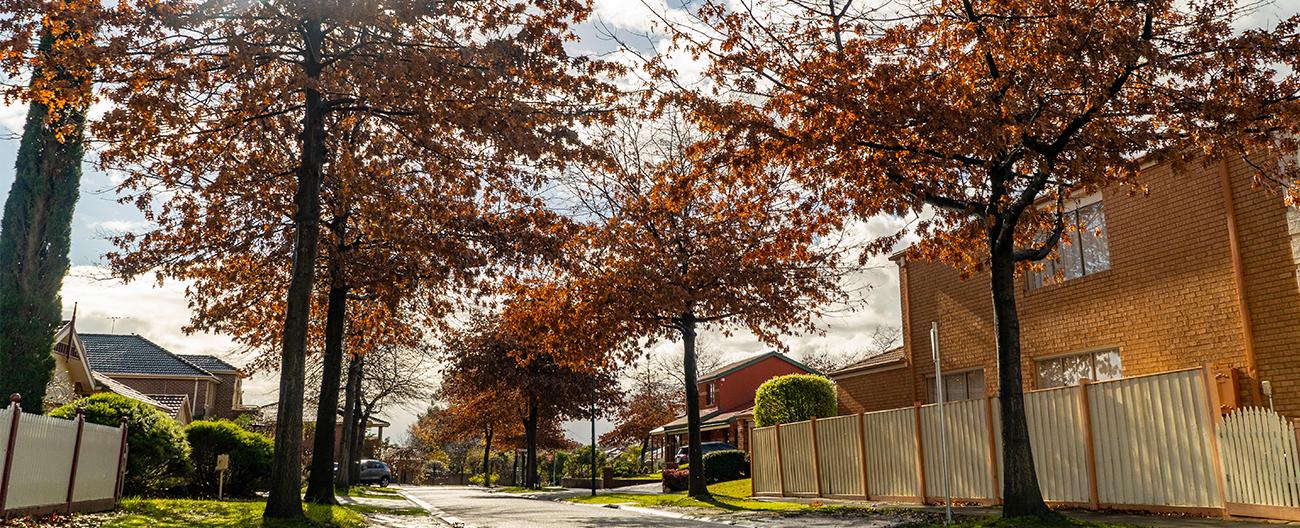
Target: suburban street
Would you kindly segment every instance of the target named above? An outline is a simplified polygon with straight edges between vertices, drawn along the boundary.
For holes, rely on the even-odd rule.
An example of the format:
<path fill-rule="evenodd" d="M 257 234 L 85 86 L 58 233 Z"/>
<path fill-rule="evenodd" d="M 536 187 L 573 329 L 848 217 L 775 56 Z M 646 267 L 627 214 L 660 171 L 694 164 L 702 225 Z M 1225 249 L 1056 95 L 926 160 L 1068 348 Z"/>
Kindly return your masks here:
<path fill-rule="evenodd" d="M 721 526 L 720 524 L 694 520 L 674 518 L 635 511 L 524 498 L 505 494 L 491 493 L 468 487 L 441 486 L 404 488 L 404 492 L 427 507 L 432 506 L 448 517 L 460 520 L 466 527 L 485 528 L 503 527 L 522 528 L 544 527 L 549 528 L 608 527 L 620 528 Z"/>

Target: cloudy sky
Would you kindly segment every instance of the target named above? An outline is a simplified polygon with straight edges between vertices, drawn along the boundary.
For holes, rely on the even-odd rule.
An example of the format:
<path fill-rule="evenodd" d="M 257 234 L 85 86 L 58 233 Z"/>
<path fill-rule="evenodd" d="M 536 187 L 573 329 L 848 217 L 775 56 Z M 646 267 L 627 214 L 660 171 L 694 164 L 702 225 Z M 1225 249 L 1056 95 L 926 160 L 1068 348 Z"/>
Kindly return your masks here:
<path fill-rule="evenodd" d="M 177 353 L 214 354 L 242 366 L 250 359 L 237 355 L 228 336 L 204 334 L 186 335 L 181 331 L 190 314 L 183 292 L 184 284 L 169 282 L 158 286 L 148 281 L 124 284 L 106 275 L 103 256 L 111 247 L 106 236 L 115 233 L 138 230 L 146 226 L 140 213 L 132 206 L 115 203 L 114 180 L 87 164 L 73 226 L 72 269 L 63 286 L 64 316 L 70 315 L 74 303 L 78 304 L 78 329 L 88 332 L 138 333 Z M 878 326 L 899 327 L 900 315 L 896 269 L 881 257 L 875 259 L 853 279 L 857 309 L 823 318 L 824 334 L 786 336 L 785 343 L 796 356 L 811 353 L 843 353 L 864 347 Z M 680 6 L 677 0 L 596 0 L 596 22 L 580 28 L 583 39 L 577 46 L 589 52 L 601 53 L 614 50 L 615 44 L 600 36 L 597 26 L 639 33 L 652 31 L 652 8 L 662 11 Z M 16 152 L 26 107 L 0 107 L 0 196 L 6 196 L 12 183 Z M 768 347 L 744 332 L 727 338 L 716 332 L 707 332 L 701 336 L 728 360 L 765 351 Z M 255 405 L 275 401 L 275 377 L 260 373 L 244 384 L 244 401 Z M 390 434 L 393 441 L 404 441 L 406 428 L 427 403 L 420 402 L 405 408 L 387 410 L 387 416 L 394 424 Z M 856 237 L 895 232 L 903 226 L 903 219 L 879 218 L 853 228 Z M 1253 17 L 1257 23 L 1276 19 L 1299 10 L 1300 0 L 1289 0 L 1263 6 Z M 575 440 L 586 441 L 589 434 L 584 424 L 573 424 L 569 429 Z M 679 353 L 680 343 L 658 343 L 654 349 L 661 354 Z M 680 67 L 689 68 L 688 61 L 679 61 Z M 655 46 L 642 39 L 637 45 Z M 600 433 L 607 429 L 609 424 L 600 424 Z"/>

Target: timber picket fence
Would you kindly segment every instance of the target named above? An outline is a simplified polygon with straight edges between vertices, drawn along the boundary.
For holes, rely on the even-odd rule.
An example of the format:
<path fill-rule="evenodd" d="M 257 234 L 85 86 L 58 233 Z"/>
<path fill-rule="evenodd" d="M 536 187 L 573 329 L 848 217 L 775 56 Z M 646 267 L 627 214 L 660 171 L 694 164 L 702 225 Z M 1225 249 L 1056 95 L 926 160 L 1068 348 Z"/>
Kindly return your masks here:
<path fill-rule="evenodd" d="M 1300 520 L 1300 457 L 1296 424 L 1263 409 L 1240 409 L 1221 417 L 1213 371 L 1207 367 L 1025 393 L 1025 407 L 1036 470 L 1044 498 L 1054 506 L 1220 515 L 1234 515 Z M 1000 504 L 1001 440 L 998 398 L 948 402 L 944 409 L 946 434 L 941 436 L 938 405 L 925 405 L 757 428 L 751 432 L 753 491 L 758 496 L 812 496 L 934 503 L 943 501 L 945 479 L 941 440 L 946 438 L 947 482 L 953 500 L 961 503 Z"/>
<path fill-rule="evenodd" d="M 74 421 L 22 412 L 19 395 L 13 395 L 8 410 L 0 419 L 0 517 L 61 513 L 103 511 L 113 509 L 120 498 L 127 453 L 127 427 L 124 421 L 116 428 L 86 422 L 80 411 Z"/>

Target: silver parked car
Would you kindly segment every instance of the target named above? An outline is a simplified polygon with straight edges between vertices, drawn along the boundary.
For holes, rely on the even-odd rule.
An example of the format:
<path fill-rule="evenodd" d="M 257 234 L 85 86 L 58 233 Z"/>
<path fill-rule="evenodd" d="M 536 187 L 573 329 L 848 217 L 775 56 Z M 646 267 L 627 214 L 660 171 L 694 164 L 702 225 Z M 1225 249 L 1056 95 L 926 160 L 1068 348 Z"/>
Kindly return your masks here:
<path fill-rule="evenodd" d="M 360 466 L 359 481 L 364 484 L 376 484 L 385 487 L 392 481 L 392 474 L 390 468 L 382 461 L 370 459 L 363 459 L 359 461 Z"/>

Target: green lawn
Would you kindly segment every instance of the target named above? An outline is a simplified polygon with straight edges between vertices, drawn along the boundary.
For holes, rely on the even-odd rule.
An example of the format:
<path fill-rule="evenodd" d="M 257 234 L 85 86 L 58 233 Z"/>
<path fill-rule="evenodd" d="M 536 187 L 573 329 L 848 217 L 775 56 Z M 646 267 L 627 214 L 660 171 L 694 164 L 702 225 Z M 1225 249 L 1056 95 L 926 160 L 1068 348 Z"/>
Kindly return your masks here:
<path fill-rule="evenodd" d="M 616 493 L 600 495 L 593 497 L 581 497 L 569 499 L 574 502 L 593 504 L 612 504 L 631 503 L 639 506 L 658 507 L 691 507 L 720 509 L 730 511 L 784 511 L 813 510 L 813 507 L 794 503 L 757 501 L 750 498 L 751 485 L 749 478 L 710 485 L 711 499 L 699 500 L 688 497 L 685 492 L 679 492 L 664 494 L 644 494 Z"/>
<path fill-rule="evenodd" d="M 338 494 L 353 497 L 388 499 L 399 499 L 400 497 L 397 491 L 393 489 L 374 486 L 353 486 L 345 492 L 341 492 Z"/>
<path fill-rule="evenodd" d="M 629 477 L 620 477 L 621 480 L 634 480 L 657 481 L 662 481 L 662 474 L 657 472 L 658 473 L 654 473 Z"/>
<path fill-rule="evenodd" d="M 394 508 L 365 504 L 353 504 L 344 506 L 358 513 L 367 514 L 381 514 L 405 516 L 425 516 L 429 514 L 427 511 L 419 507 L 409 506 Z"/>
<path fill-rule="evenodd" d="M 308 522 L 263 522 L 262 514 L 266 504 L 262 501 L 219 501 L 176 499 L 145 499 L 132 498 L 123 500 L 118 514 L 103 524 L 103 528 L 332 528 L 363 528 L 366 522 L 363 515 L 347 508 L 315 505 L 305 505 Z"/>

